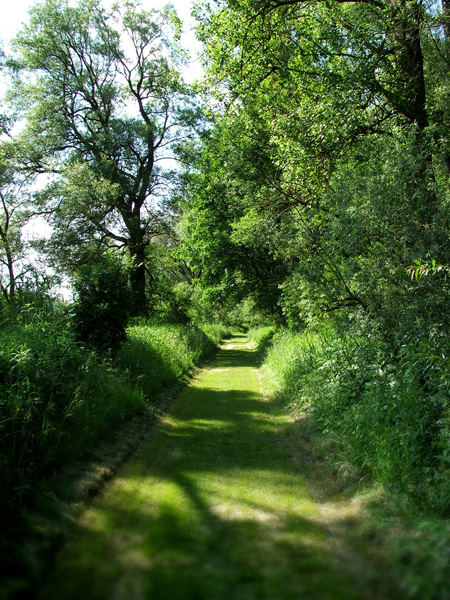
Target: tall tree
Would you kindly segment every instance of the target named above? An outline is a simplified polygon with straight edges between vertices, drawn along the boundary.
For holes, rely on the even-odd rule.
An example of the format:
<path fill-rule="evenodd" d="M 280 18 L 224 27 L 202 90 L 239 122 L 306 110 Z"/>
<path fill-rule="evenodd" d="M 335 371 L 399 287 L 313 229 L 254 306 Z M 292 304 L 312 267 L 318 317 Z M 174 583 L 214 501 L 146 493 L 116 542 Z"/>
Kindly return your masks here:
<path fill-rule="evenodd" d="M 287 266 L 280 256 L 273 253 L 266 232 L 272 223 L 259 223 L 255 217 L 255 212 L 266 210 L 268 194 L 275 193 L 281 205 L 280 196 L 270 186 L 270 181 L 279 181 L 279 170 L 271 159 L 267 131 L 264 122 L 250 110 L 246 112 L 230 111 L 225 117 L 216 119 L 212 129 L 204 139 L 202 149 L 194 163 L 196 168 L 189 176 L 188 197 L 181 226 L 181 253 L 195 270 L 204 287 L 221 287 L 223 303 L 232 298 L 235 304 L 250 295 L 260 309 L 277 310 L 278 286 L 286 276 Z M 245 227 L 249 234 L 242 233 Z"/>
<path fill-rule="evenodd" d="M 420 1 L 391 3 L 382 1 L 326 2 L 229 0 L 216 2 L 214 10 L 209 11 L 206 2 L 199 11 L 200 34 L 206 45 L 208 81 L 220 102 L 214 106 L 225 124 L 236 113 L 243 124 L 232 142 L 250 140 L 261 125 L 265 131 L 264 151 L 275 169 L 269 170 L 260 164 L 258 190 L 246 196 L 245 216 L 235 211 L 230 223 L 231 239 L 239 247 L 267 248 L 269 253 L 288 266 L 289 274 L 281 284 L 281 304 L 291 323 L 300 324 L 305 316 L 363 312 L 372 325 L 375 318 L 385 332 L 411 327 L 402 316 L 415 303 L 417 319 L 424 307 L 411 293 L 405 269 L 418 257 L 434 257 L 439 263 L 447 262 L 445 201 L 446 167 L 441 158 L 449 142 L 443 117 L 445 111 L 443 65 L 434 66 L 434 57 L 443 64 L 442 37 L 430 40 L 426 27 L 434 17 Z M 216 160 L 223 168 L 221 204 L 246 180 L 232 165 L 233 145 L 205 149 L 216 154 Z M 440 304 L 429 296 L 428 305 Z"/>
<path fill-rule="evenodd" d="M 321 0 L 311 3 L 304 0 L 221 0 L 215 3 L 221 10 L 208 11 L 205 3 L 198 15 L 203 22 L 202 36 L 208 41 L 213 66 L 226 65 L 230 75 L 226 79 L 233 81 L 232 87 L 240 92 L 252 81 L 262 80 L 277 73 L 300 72 L 306 80 L 320 76 L 325 83 L 350 87 L 356 92 L 350 99 L 352 106 L 363 105 L 367 108 L 370 92 L 372 102 L 382 101 L 388 111 L 397 113 L 423 130 L 428 123 L 421 37 L 427 23 L 426 5 L 421 0 L 356 0 L 325 2 Z M 240 73 L 242 86 L 234 76 Z M 339 78 L 338 70 L 348 68 Z"/>
<path fill-rule="evenodd" d="M 16 103 L 23 111 L 28 123 L 20 136 L 28 169 L 36 173 L 54 174 L 51 184 L 39 196 L 48 209 L 53 211 L 57 238 L 69 250 L 81 242 L 101 247 L 112 244 L 127 248 L 134 263 L 131 279 L 134 301 L 134 314 L 146 313 L 146 249 L 152 237 L 164 227 L 163 198 L 173 179 L 173 172 L 164 168 L 164 159 L 173 158 L 174 147 L 185 137 L 195 120 L 196 110 L 190 88 L 185 85 L 178 70 L 185 57 L 178 43 L 180 23 L 171 7 L 160 11 L 143 11 L 134 3 L 124 3 L 107 12 L 98 0 L 81 0 L 74 6 L 66 0 L 47 0 L 30 10 L 30 21 L 14 41 L 15 56 L 8 62 L 16 74 L 13 94 Z"/>
<path fill-rule="evenodd" d="M 441 112 L 447 100 L 440 98 L 436 107 L 436 98 L 430 76 L 436 66 L 432 63 L 441 62 L 446 73 L 448 66 L 443 35 L 438 32 L 433 42 L 440 49 L 424 69 L 424 45 L 435 23 L 434 12 L 440 7 L 430 6 L 422 0 L 360 0 L 324 2 L 320 0 L 309 2 L 302 0 L 219 0 L 213 10 L 206 2 L 200 5 L 198 16 L 201 22 L 200 35 L 208 46 L 208 64 L 210 72 L 219 74 L 220 89 L 228 99 L 250 97 L 266 79 L 284 80 L 289 94 L 297 94 L 310 90 L 310 98 L 316 106 L 315 115 L 325 121 L 338 120 L 332 136 L 337 148 L 362 136 L 386 130 L 386 125 L 394 123 L 403 127 L 410 125 L 417 127 L 417 155 L 422 156 L 424 172 L 429 167 L 433 148 L 438 146 L 450 170 L 449 149 L 443 141 L 441 119 L 432 119 L 437 110 Z M 445 2 L 442 7 L 444 23 L 447 19 Z"/>

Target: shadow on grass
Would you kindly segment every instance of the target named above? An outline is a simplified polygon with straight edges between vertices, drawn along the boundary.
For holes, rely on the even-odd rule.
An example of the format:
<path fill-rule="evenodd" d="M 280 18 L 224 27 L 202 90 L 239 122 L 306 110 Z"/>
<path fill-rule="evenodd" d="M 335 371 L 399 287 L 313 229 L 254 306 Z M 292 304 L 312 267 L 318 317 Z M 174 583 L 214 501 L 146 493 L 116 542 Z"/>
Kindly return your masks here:
<path fill-rule="evenodd" d="M 256 391 L 250 368 L 258 366 L 257 355 L 244 347 L 222 349 L 212 367 L 223 377 L 233 378 L 233 369 L 243 369 L 244 378 L 235 390 L 232 384 L 224 391 L 211 387 L 191 386 L 181 395 L 172 415 L 161 424 L 139 458 L 125 469 L 108 495 L 99 500 L 82 523 L 79 532 L 62 553 L 40 596 L 42 600 L 54 598 L 184 600 L 297 600 L 301 598 L 313 600 L 359 600 L 365 597 L 350 576 L 343 572 L 326 549 L 326 531 L 317 519 L 317 510 L 302 479 L 282 449 L 288 421 L 270 413 L 270 407 Z"/>

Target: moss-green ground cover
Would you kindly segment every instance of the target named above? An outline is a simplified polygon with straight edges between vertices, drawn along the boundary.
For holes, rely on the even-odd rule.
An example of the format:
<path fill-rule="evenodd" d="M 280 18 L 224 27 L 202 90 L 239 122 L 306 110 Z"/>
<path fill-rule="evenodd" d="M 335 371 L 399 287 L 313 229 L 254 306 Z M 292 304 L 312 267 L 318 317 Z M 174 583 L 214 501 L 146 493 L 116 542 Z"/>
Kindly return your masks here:
<path fill-rule="evenodd" d="M 246 337 L 238 336 L 228 341 L 210 367 L 202 371 L 177 400 L 170 413 L 156 428 L 135 459 L 130 462 L 106 491 L 83 516 L 78 533 L 59 555 L 40 594 L 41 599 L 80 599 L 269 600 L 308 599 L 359 600 L 365 596 L 328 551 L 327 533 L 320 524 L 318 509 L 304 481 L 283 449 L 283 439 L 290 424 L 289 418 L 274 409 L 261 394 L 255 352 L 248 349 Z"/>

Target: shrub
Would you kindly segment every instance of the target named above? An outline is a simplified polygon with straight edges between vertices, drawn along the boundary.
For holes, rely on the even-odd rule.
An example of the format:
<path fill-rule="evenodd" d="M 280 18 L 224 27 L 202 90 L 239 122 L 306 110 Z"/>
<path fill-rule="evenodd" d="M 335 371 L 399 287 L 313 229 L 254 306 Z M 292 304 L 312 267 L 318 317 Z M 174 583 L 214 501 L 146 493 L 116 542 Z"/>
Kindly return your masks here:
<path fill-rule="evenodd" d="M 129 267 L 111 252 L 102 256 L 94 262 L 85 265 L 80 268 L 75 278 L 74 283 L 77 299 L 74 305 L 74 327 L 80 340 L 91 347 L 101 350 L 111 349 L 116 350 L 121 342 L 125 339 L 125 330 L 128 320 L 132 297 L 128 277 Z"/>

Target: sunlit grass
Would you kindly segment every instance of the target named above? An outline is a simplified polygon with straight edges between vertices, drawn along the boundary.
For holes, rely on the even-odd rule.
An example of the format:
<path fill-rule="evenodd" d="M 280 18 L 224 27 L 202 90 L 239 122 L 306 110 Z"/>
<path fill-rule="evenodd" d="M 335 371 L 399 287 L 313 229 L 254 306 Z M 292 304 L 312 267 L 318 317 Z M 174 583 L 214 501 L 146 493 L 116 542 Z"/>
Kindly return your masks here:
<path fill-rule="evenodd" d="M 171 413 L 162 421 L 137 457 L 126 466 L 104 496 L 98 499 L 82 518 L 79 533 L 62 552 L 41 598 L 96 598 L 205 599 L 280 600 L 297 598 L 348 600 L 364 597 L 349 577 L 336 568 L 324 545 L 326 534 L 318 519 L 319 511 L 304 481 L 282 449 L 281 440 L 290 423 L 288 418 L 273 409 L 260 393 L 254 352 L 247 350 L 245 338 L 235 338 L 230 349 L 222 350 L 212 368 L 201 372 L 191 386 L 180 395 Z"/>
<path fill-rule="evenodd" d="M 352 541 L 366 553 L 374 553 L 392 574 L 384 580 L 397 588 L 392 597 L 425 600 L 440 600 L 448 597 L 448 548 L 450 530 L 448 520 L 448 471 L 444 464 L 447 458 L 442 434 L 446 421 L 438 418 L 442 411 L 441 392 L 431 393 L 426 380 L 430 373 L 405 345 L 404 358 L 390 357 L 390 364 L 381 359 L 386 350 L 375 337 L 364 339 L 353 336 L 342 337 L 326 326 L 320 331 L 295 332 L 279 329 L 264 357 L 262 369 L 271 394 L 297 420 L 303 439 L 293 441 L 290 446 L 294 453 L 299 446 L 321 458 L 323 470 L 342 489 L 346 489 L 347 504 L 366 506 L 357 516 L 361 526 L 359 533 L 351 533 Z M 317 479 L 317 473 L 310 473 L 310 479 Z M 342 507 L 338 502 L 336 506 L 342 515 Z"/>

